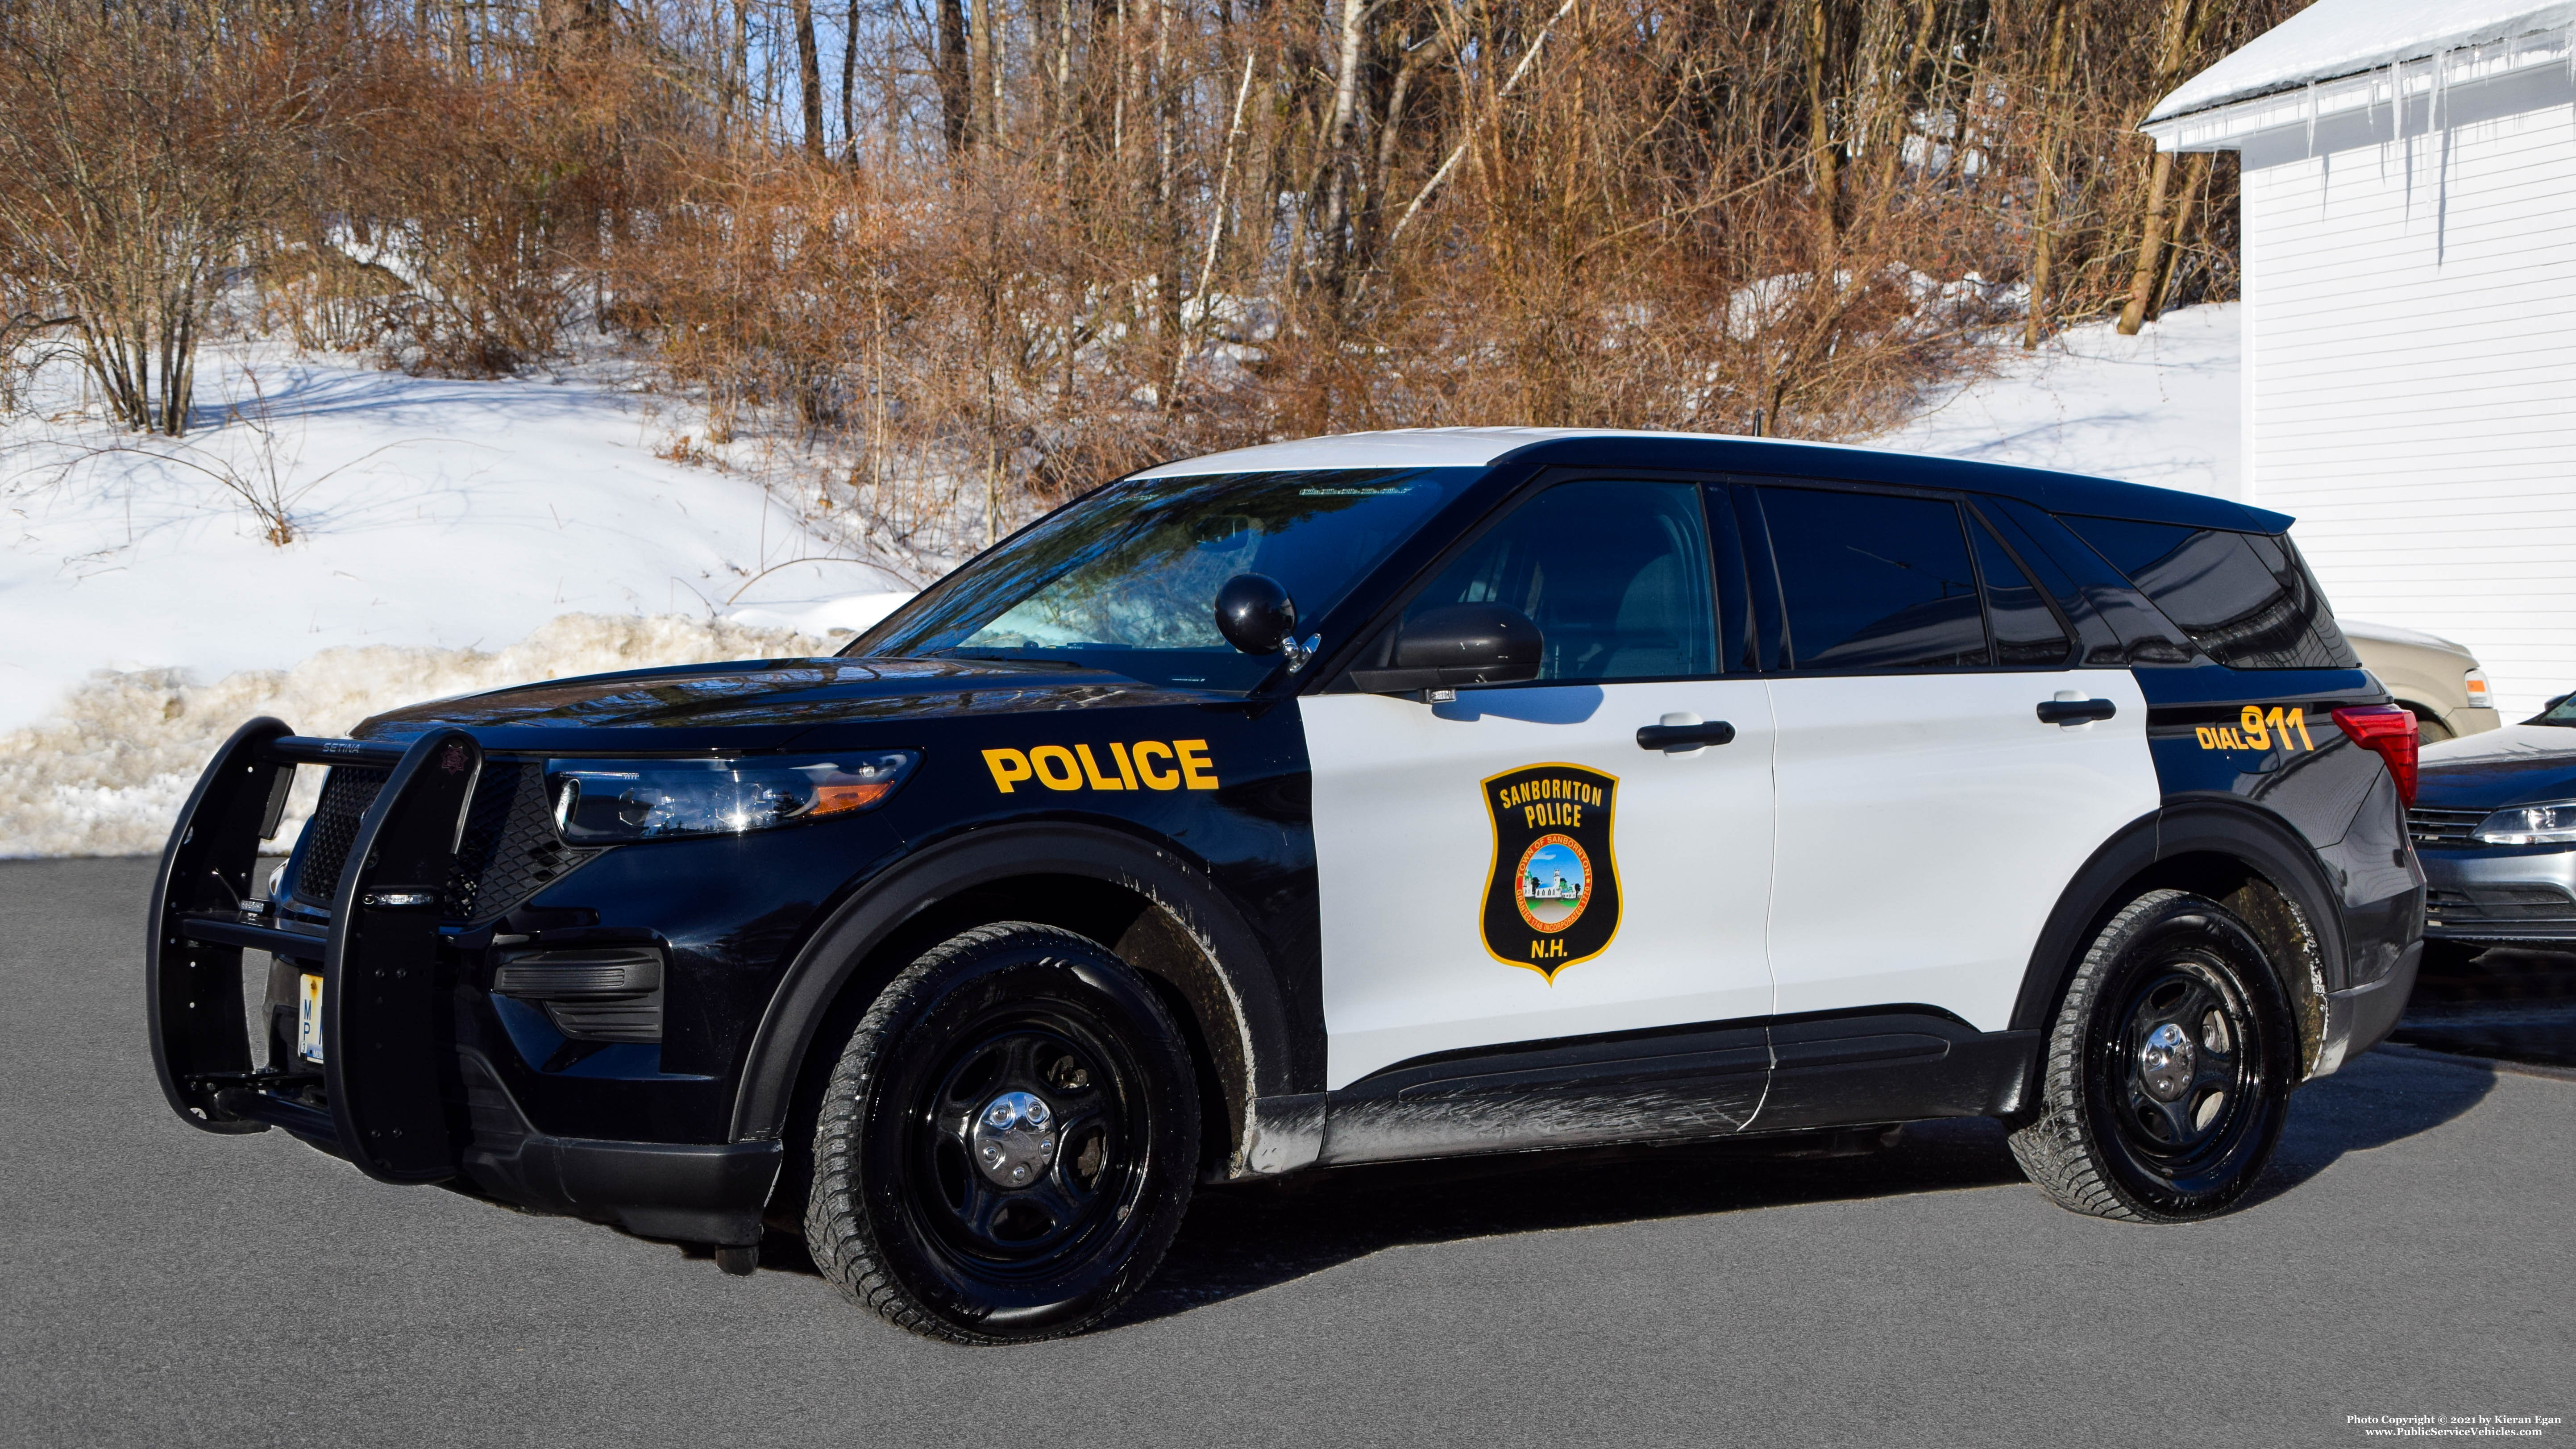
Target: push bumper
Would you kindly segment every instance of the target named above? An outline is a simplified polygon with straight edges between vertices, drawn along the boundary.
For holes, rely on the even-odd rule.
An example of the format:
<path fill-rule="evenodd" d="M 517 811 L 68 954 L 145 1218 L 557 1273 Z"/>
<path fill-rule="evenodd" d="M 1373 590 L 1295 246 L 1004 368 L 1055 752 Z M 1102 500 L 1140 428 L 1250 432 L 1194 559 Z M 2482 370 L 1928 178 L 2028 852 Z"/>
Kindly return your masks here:
<path fill-rule="evenodd" d="M 296 737 L 284 723 L 264 717 L 241 727 L 205 771 L 176 823 L 154 883 L 147 943 L 148 1014 L 153 1061 L 166 1100 L 184 1123 L 207 1132 L 234 1134 L 281 1128 L 385 1183 L 428 1184 L 464 1180 L 525 1206 L 621 1223 L 640 1233 L 733 1245 L 753 1244 L 781 1155 L 776 1142 L 688 1145 L 564 1139 L 531 1132 L 513 1104 L 497 1119 L 480 1099 L 477 1077 L 499 1089 L 488 1067 L 460 1052 L 446 1031 L 439 911 L 484 755 L 465 731 L 436 730 L 408 744 Z M 357 826 L 324 937 L 285 929 L 266 914 L 251 885 L 260 842 L 275 835 L 296 766 L 357 765 L 391 772 Z M 249 948 L 316 964 L 323 983 L 323 1063 L 255 1068 L 243 1010 L 242 953 Z"/>

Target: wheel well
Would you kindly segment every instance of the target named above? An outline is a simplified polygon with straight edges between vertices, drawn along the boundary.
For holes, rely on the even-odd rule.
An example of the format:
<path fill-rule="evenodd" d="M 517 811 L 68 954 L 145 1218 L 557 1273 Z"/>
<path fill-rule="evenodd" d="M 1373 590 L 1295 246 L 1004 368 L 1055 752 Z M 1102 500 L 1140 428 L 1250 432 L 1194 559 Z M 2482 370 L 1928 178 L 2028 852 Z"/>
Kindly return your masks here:
<path fill-rule="evenodd" d="M 963 932 L 996 922 L 1023 921 L 1069 930 L 1101 944 L 1141 972 L 1180 1026 L 1197 1075 L 1202 1107 L 1202 1176 L 1221 1175 L 1239 1151 L 1250 1087 L 1243 1036 L 1230 995 L 1210 954 L 1167 912 L 1142 891 L 1091 876 L 1035 874 L 986 881 L 958 891 L 912 915 L 865 954 L 824 1013 L 799 1065 L 782 1140 L 786 1155 L 769 1214 L 774 1227 L 799 1229 L 810 1174 L 812 1143 L 822 1091 L 853 1029 L 890 980 L 931 948 Z"/>
<path fill-rule="evenodd" d="M 2322 1043 L 2325 1014 L 2325 952 L 2318 934 L 2295 899 L 2255 865 L 2219 851 L 2194 851 L 2158 860 L 2118 885 L 2080 937 L 2079 952 L 2088 947 L 2110 917 L 2146 891 L 2173 888 L 2215 900 L 2242 918 L 2274 964 L 2297 1019 L 2303 1072 L 2314 1069 Z"/>

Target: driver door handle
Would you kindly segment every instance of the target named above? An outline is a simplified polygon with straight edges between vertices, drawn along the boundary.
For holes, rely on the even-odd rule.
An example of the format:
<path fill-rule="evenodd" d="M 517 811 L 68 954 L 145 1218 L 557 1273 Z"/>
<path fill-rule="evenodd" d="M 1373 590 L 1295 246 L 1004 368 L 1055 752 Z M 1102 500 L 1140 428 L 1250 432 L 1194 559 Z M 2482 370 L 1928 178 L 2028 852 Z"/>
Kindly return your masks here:
<path fill-rule="evenodd" d="M 1636 732 L 1637 745 L 1644 749 L 1676 753 L 1731 742 L 1737 733 L 1731 723 L 1723 720 L 1703 723 L 1679 724 L 1661 724 L 1642 726 Z"/>
<path fill-rule="evenodd" d="M 2041 723 L 2069 726 L 2114 718 L 2117 706 L 2109 699 L 2041 700 L 2037 705 L 2037 718 Z"/>

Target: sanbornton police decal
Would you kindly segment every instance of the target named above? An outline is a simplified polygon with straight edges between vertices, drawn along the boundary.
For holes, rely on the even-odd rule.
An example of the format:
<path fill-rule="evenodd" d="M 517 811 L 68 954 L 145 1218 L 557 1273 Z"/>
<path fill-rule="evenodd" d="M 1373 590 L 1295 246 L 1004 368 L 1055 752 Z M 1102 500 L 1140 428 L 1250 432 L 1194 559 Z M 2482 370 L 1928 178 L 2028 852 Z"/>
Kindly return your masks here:
<path fill-rule="evenodd" d="M 1570 764 L 1537 764 L 1499 774 L 1482 781 L 1495 838 L 1495 854 L 1483 903 L 1482 934 L 1487 950 L 1499 960 L 1537 971 L 1552 982 L 1557 971 L 1600 954 L 1611 942 L 1619 921 L 1620 899 L 1612 846 L 1616 777 Z"/>

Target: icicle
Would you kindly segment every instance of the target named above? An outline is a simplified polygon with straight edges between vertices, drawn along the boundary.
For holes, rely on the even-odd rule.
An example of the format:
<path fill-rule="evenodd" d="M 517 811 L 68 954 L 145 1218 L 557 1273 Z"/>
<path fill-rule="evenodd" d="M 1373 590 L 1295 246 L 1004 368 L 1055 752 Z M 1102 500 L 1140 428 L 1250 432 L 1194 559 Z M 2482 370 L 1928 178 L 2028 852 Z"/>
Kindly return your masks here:
<path fill-rule="evenodd" d="M 2318 82 L 2312 79 L 2307 84 L 2307 110 L 2306 149 L 2310 155 L 2314 156 L 2319 104 Z"/>

